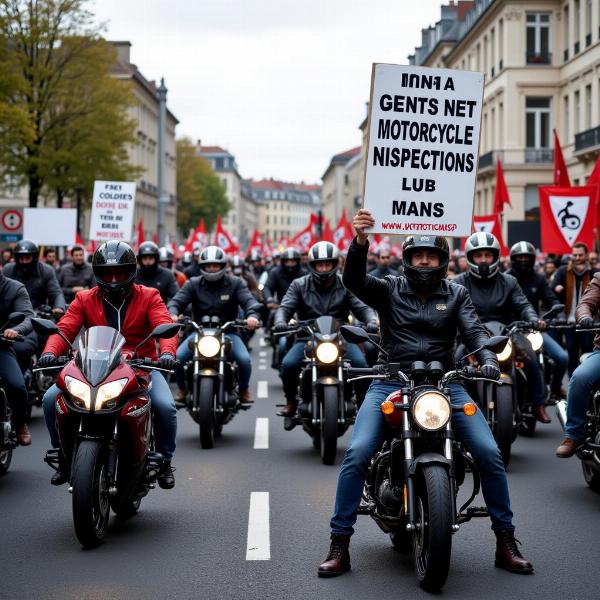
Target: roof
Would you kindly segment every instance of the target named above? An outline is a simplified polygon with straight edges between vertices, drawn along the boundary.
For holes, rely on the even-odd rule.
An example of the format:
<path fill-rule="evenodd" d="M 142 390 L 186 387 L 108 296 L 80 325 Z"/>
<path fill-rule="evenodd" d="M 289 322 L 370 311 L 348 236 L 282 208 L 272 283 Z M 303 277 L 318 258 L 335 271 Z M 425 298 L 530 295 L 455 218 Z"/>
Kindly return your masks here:
<path fill-rule="evenodd" d="M 326 178 L 330 170 L 335 166 L 342 166 L 346 164 L 354 157 L 360 154 L 361 150 L 361 146 L 356 147 L 337 154 L 333 156 L 327 168 L 322 177 L 322 180 Z"/>
<path fill-rule="evenodd" d="M 226 150 L 219 146 L 201 146 L 199 150 L 200 153 L 205 154 L 220 154 L 218 153 L 231 154 Z"/>
<path fill-rule="evenodd" d="M 258 190 L 292 190 L 312 192 L 320 192 L 321 186 L 317 184 L 306 184 L 303 182 L 297 183 L 280 181 L 272 178 L 268 179 L 264 178 L 260 180 L 248 180 L 252 188 Z"/>

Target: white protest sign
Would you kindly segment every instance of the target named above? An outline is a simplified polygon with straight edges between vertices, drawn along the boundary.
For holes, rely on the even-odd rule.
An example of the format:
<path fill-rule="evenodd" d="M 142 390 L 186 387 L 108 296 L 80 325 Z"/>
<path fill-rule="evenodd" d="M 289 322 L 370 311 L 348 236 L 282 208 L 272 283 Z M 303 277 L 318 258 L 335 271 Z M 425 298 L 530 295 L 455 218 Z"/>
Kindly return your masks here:
<path fill-rule="evenodd" d="M 77 224 L 76 226 L 77 214 L 77 209 L 55 208 L 27 208 L 23 209 L 23 239 L 33 240 L 37 245 L 64 246 L 72 245 L 75 243 Z"/>
<path fill-rule="evenodd" d="M 455 237 L 470 236 L 473 212 L 473 199 L 477 167 L 484 75 L 476 72 L 383 64 L 373 64 L 369 114 L 368 151 L 364 187 L 364 207 L 372 213 L 376 225 L 370 232 L 393 234 L 429 233 Z"/>
<path fill-rule="evenodd" d="M 136 182 L 121 182 L 95 181 L 90 224 L 89 239 L 97 241 L 119 240 L 129 242 L 132 238 L 132 226 L 135 201 Z"/>

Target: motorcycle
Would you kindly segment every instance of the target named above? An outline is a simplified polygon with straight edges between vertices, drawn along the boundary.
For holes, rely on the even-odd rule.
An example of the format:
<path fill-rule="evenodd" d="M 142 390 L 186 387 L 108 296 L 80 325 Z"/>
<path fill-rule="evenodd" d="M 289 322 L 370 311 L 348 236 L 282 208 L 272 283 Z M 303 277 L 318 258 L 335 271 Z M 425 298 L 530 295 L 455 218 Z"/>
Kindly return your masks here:
<path fill-rule="evenodd" d="M 69 490 L 72 495 L 72 511 L 76 536 L 84 548 L 92 548 L 100 544 L 105 537 L 111 508 L 118 517 L 129 518 L 138 511 L 142 498 L 153 488 L 164 461 L 163 455 L 155 451 L 149 393 L 151 370 L 164 371 L 156 360 L 137 358 L 137 350 L 150 339 L 170 338 L 176 335 L 180 326 L 176 324 L 163 324 L 156 327 L 146 339 L 138 345 L 132 356 L 121 354 L 126 339 L 115 329 L 105 326 L 98 326 L 88 329 L 80 338 L 78 351 L 61 358 L 61 364 L 43 369 L 61 369 L 56 381 L 59 391 L 56 401 L 56 418 L 63 456 L 70 467 Z M 55 323 L 48 320 L 33 318 L 32 323 L 37 332 L 46 335 L 58 334 L 68 342 Z M 58 469 L 60 449 L 48 450 L 44 460 L 51 468 Z"/>
<path fill-rule="evenodd" d="M 12 417 L 12 413 L 6 391 L 1 378 L 0 379 L 0 476 L 5 475 L 9 470 L 12 459 L 13 450 L 17 447 L 17 437 Z M 18 312 L 9 314 L 7 321 L 0 329 L 0 343 L 5 346 L 11 344 L 24 337 L 20 336 L 13 340 L 5 338 L 2 334 L 4 330 L 22 323 L 26 315 Z"/>
<path fill-rule="evenodd" d="M 299 423 L 312 438 L 314 447 L 320 451 L 323 464 L 330 465 L 334 463 L 337 451 L 337 440 L 354 422 L 357 409 L 357 399 L 352 385 L 347 381 L 348 363 L 344 363 L 345 344 L 339 333 L 339 322 L 330 316 L 323 316 L 313 320 L 295 322 L 291 330 L 275 334 L 279 336 L 295 335 L 299 333 L 308 333 L 311 337 L 306 346 L 304 365 L 300 374 L 298 395 L 299 401 L 296 416 L 284 418 L 284 429 L 291 430 Z"/>
<path fill-rule="evenodd" d="M 597 387 L 592 391 L 586 417 L 585 440 L 577 450 L 576 455 L 580 460 L 584 479 L 588 486 L 594 491 L 600 493 L 600 388 Z M 567 421 L 567 400 L 559 400 L 556 404 L 556 414 L 564 431 Z M 576 327 L 575 332 L 600 332 L 600 321 L 590 328 Z M 590 354 L 581 355 L 580 362 L 584 362 Z"/>
<path fill-rule="evenodd" d="M 475 404 L 453 405 L 448 385 L 453 382 L 484 380 L 475 367 L 460 367 L 445 373 L 442 363 L 417 361 L 412 364 L 409 377 L 402 371 L 398 363 L 378 364 L 371 368 L 349 368 L 350 382 L 362 379 L 382 380 L 398 383 L 398 390 L 389 395 L 380 407 L 387 424 L 383 442 L 370 464 L 358 514 L 369 515 L 385 533 L 389 534 L 394 547 L 405 554 L 412 550 L 416 576 L 422 588 L 435 592 L 442 588 L 448 577 L 453 534 L 459 530 L 460 525 L 476 517 L 488 517 L 487 508 L 470 507 L 480 490 L 480 477 L 471 455 L 453 435 L 451 424 L 452 411 L 461 411 L 472 417 L 478 410 Z M 369 340 L 368 334 L 362 329 L 351 326 L 342 326 L 342 336 L 351 344 Z M 472 473 L 473 488 L 466 502 L 457 509 L 457 494 L 468 470 Z M 471 354 L 484 349 L 500 352 L 509 340 L 506 336 L 491 337 L 483 346 Z"/>
<path fill-rule="evenodd" d="M 215 438 L 221 435 L 223 425 L 228 424 L 240 410 L 248 410 L 250 406 L 242 404 L 239 399 L 238 366 L 229 356 L 231 349 L 231 342 L 226 333 L 244 330 L 246 326 L 246 320 L 240 319 L 221 324 L 218 317 L 204 316 L 200 325 L 188 317 L 184 317 L 183 323 L 197 333 L 189 343 L 193 353 L 192 359 L 183 366 L 187 388 L 192 391 L 186 396 L 186 404 L 189 414 L 199 427 L 200 444 L 203 449 L 214 448 Z"/>

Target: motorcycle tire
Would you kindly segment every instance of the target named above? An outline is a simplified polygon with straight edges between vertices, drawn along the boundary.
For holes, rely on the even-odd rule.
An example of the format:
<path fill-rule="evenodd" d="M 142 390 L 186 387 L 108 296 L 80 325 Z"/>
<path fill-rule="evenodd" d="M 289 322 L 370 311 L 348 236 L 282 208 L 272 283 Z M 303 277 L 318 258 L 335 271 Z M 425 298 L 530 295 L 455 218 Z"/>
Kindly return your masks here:
<path fill-rule="evenodd" d="M 600 473 L 588 465 L 584 462 L 582 462 L 582 470 L 584 478 L 588 486 L 595 492 L 600 493 Z"/>
<path fill-rule="evenodd" d="M 438 592 L 446 582 L 449 570 L 452 542 L 452 524 L 453 520 L 451 490 L 448 472 L 443 466 L 435 464 L 426 464 L 421 469 L 420 478 L 417 484 L 417 521 L 420 525 L 413 534 L 413 548 L 415 569 L 420 586 L 428 592 Z"/>
<path fill-rule="evenodd" d="M 328 465 L 332 465 L 335 461 L 337 450 L 338 428 L 338 388 L 333 386 L 325 386 L 323 389 L 323 399 L 321 409 L 320 440 L 320 451 L 323 464 Z"/>
<path fill-rule="evenodd" d="M 124 520 L 131 518 L 138 512 L 141 504 L 141 499 L 134 500 L 128 499 L 126 500 L 116 499 L 111 499 L 110 504 L 112 510 L 119 519 Z"/>
<path fill-rule="evenodd" d="M 198 402 L 198 419 L 200 442 L 202 449 L 210 449 L 214 447 L 216 429 L 215 425 L 214 402 L 214 379 L 207 377 L 203 377 L 199 379 L 198 391 L 199 395 Z"/>
<path fill-rule="evenodd" d="M 12 459 L 12 454 L 13 450 L 11 448 L 6 450 L 0 451 L 0 476 L 5 475 L 9 470 Z"/>
<path fill-rule="evenodd" d="M 108 493 L 108 483 L 106 479 L 106 448 L 103 442 L 84 440 L 79 445 L 73 462 L 71 484 L 72 482 L 72 510 L 76 536 L 84 548 L 93 548 L 99 545 L 104 539 L 109 521 L 110 505 Z"/>
<path fill-rule="evenodd" d="M 510 461 L 512 443 L 514 438 L 513 431 L 513 411 L 512 390 L 507 386 L 499 386 L 495 391 L 494 422 L 494 429 L 493 434 L 501 453 L 505 468 L 507 467 Z"/>

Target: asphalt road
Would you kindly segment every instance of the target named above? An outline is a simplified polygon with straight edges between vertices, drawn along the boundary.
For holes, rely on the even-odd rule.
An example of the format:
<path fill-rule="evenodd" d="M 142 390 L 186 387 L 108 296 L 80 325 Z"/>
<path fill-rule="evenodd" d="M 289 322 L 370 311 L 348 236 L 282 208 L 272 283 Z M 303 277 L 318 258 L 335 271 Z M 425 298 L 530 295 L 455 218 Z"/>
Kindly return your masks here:
<path fill-rule="evenodd" d="M 267 348 L 259 348 L 260 333 L 254 341 L 252 390 L 263 392 L 252 409 L 236 416 L 212 450 L 201 450 L 196 426 L 185 411 L 179 411 L 176 486 L 172 491 L 154 490 L 143 500 L 139 514 L 125 523 L 113 519 L 106 542 L 93 551 L 83 551 L 74 537 L 67 486 L 56 488 L 49 485 L 51 472 L 41 460 L 49 441 L 38 409 L 32 425 L 33 445 L 16 451 L 9 474 L 0 479 L 0 573 L 0 598 L 105 599 L 196 598 L 351 599 L 428 597 L 416 584 L 410 559 L 394 551 L 386 535 L 367 517 L 360 517 L 351 545 L 352 571 L 340 578 L 320 580 L 315 571 L 328 549 L 328 524 L 334 497 L 338 467 L 351 432 L 341 439 L 336 467 L 323 466 L 307 435 L 299 428 L 285 433 L 274 406 L 282 401 L 282 387 L 270 365 Z M 520 438 L 516 443 L 508 475 L 518 537 L 523 543 L 523 552 L 534 564 L 537 573 L 531 576 L 513 575 L 493 567 L 494 537 L 485 518 L 463 525 L 455 536 L 450 576 L 442 595 L 446 598 L 532 598 L 584 600 L 598 599 L 598 566 L 600 562 L 600 496 L 586 488 L 578 461 L 555 459 L 553 451 L 561 437 L 556 417 L 550 426 L 541 426 L 534 439 Z M 267 445 L 263 420 L 256 431 L 256 418 L 268 419 L 268 448 L 254 448 Z M 252 521 L 249 529 L 249 516 L 252 494 Z"/>

